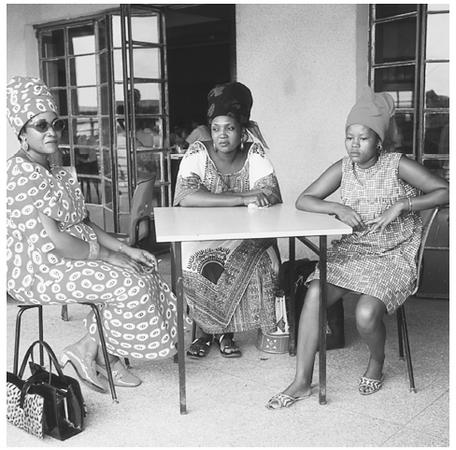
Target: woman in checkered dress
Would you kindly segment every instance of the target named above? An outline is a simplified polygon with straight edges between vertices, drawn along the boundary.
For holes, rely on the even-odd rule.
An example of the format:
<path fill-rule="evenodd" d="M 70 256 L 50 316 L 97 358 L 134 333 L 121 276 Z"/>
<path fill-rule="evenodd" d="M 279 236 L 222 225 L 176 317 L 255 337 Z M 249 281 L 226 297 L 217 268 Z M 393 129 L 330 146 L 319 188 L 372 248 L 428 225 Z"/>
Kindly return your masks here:
<path fill-rule="evenodd" d="M 422 227 L 420 216 L 415 212 L 448 203 L 449 193 L 447 182 L 431 173 L 423 166 L 399 153 L 385 151 L 382 144 L 389 130 L 390 120 L 394 113 L 394 102 L 390 95 L 385 93 L 374 93 L 368 88 L 352 109 L 347 119 L 345 144 L 348 155 L 331 166 L 300 195 L 296 203 L 297 208 L 302 210 L 333 215 L 353 228 L 353 233 L 338 240 L 328 252 L 327 272 L 328 290 L 328 308 L 349 291 L 360 294 L 356 309 L 356 322 L 359 333 L 367 345 L 370 353 L 368 365 L 359 382 L 359 392 L 363 395 L 372 394 L 382 388 L 385 338 L 384 314 L 391 314 L 403 303 L 413 290 L 416 279 L 416 254 L 420 243 Z M 294 380 L 285 390 L 271 398 L 266 406 L 270 409 L 289 407 L 297 401 L 310 396 L 313 367 L 318 344 L 319 288 L 319 268 L 306 280 L 309 286 L 299 322 L 296 371 Z M 341 203 L 325 199 L 340 187 Z"/>

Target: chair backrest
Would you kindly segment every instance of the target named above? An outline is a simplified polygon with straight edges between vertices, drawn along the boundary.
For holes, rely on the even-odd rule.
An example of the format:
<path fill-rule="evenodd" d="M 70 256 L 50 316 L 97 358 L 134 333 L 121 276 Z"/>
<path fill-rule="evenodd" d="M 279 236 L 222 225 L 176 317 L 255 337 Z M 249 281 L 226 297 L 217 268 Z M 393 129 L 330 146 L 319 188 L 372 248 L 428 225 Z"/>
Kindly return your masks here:
<path fill-rule="evenodd" d="M 155 179 L 155 175 L 150 178 L 142 181 L 137 184 L 133 196 L 130 214 L 130 231 L 129 235 L 130 245 L 135 245 L 140 240 L 148 236 L 150 228 L 150 222 L 153 212 L 153 202 Z"/>
<path fill-rule="evenodd" d="M 423 266 L 423 259 L 426 242 L 435 219 L 439 211 L 439 207 L 434 207 L 436 208 L 421 211 L 420 214 L 423 220 L 423 227 L 420 246 L 419 247 L 416 258 L 417 268 L 417 278 L 416 282 L 415 287 L 411 295 L 415 295 L 419 288 L 421 283 Z"/>

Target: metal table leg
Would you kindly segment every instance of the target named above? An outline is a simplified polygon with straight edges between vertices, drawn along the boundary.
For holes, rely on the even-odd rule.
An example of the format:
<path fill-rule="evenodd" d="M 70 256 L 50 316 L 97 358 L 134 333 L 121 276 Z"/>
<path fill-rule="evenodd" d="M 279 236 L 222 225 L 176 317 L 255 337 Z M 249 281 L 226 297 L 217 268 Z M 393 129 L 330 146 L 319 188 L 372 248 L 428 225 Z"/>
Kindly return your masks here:
<path fill-rule="evenodd" d="M 187 414 L 186 403 L 185 369 L 184 329 L 183 318 L 184 300 L 182 267 L 181 244 L 180 242 L 176 242 L 171 245 L 172 267 L 172 271 L 173 283 L 177 299 L 178 341 L 178 359 L 179 381 L 180 413 Z"/>
<path fill-rule="evenodd" d="M 297 311 L 295 293 L 294 285 L 296 265 L 295 262 L 295 238 L 290 236 L 289 241 L 289 257 L 290 283 L 289 290 L 290 288 L 289 303 L 289 319 L 290 323 L 289 336 L 289 346 L 288 348 L 290 356 L 296 356 L 296 351 L 297 335 L 299 318 L 297 315 Z"/>
<path fill-rule="evenodd" d="M 320 297 L 319 320 L 319 330 L 320 334 L 319 339 L 319 403 L 322 405 L 326 404 L 326 323 L 327 311 L 326 307 L 327 303 L 327 286 L 326 282 L 327 278 L 327 236 L 320 236 L 320 258 L 319 262 L 320 274 Z"/>

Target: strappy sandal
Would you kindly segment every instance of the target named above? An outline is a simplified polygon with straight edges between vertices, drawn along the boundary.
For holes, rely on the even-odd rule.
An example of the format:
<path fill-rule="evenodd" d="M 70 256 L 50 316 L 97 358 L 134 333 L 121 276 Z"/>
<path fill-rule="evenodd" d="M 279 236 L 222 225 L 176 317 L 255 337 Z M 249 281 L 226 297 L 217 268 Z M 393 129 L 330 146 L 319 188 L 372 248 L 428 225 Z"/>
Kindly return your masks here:
<path fill-rule="evenodd" d="M 360 378 L 359 383 L 359 391 L 361 395 L 370 395 L 377 392 L 382 388 L 384 379 L 384 375 L 382 375 L 380 379 L 374 379 L 363 376 Z"/>
<path fill-rule="evenodd" d="M 219 347 L 220 352 L 223 357 L 228 358 L 236 358 L 241 357 L 242 354 L 239 348 L 235 343 L 232 337 L 228 334 L 222 334 L 214 337 L 214 341 L 216 342 Z"/>
<path fill-rule="evenodd" d="M 271 398 L 266 405 L 266 409 L 278 409 L 291 407 L 295 403 L 310 397 L 311 393 L 307 395 L 299 397 L 294 397 L 290 395 L 283 393 L 278 393 Z"/>
<path fill-rule="evenodd" d="M 212 342 L 212 336 L 206 336 L 204 337 L 200 337 L 194 340 L 187 351 L 187 356 L 192 358 L 197 359 L 207 356 L 211 346 Z"/>

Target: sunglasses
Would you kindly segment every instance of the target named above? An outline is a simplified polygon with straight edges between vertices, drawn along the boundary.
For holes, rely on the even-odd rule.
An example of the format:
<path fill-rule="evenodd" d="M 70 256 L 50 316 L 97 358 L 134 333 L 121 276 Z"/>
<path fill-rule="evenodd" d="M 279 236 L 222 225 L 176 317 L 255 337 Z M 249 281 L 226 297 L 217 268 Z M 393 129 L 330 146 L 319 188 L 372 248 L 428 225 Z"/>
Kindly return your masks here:
<path fill-rule="evenodd" d="M 54 119 L 51 124 L 44 119 L 41 119 L 34 123 L 31 123 L 27 125 L 39 132 L 44 133 L 48 131 L 51 126 L 55 132 L 61 132 L 64 130 L 65 126 L 65 121 L 61 119 Z"/>

